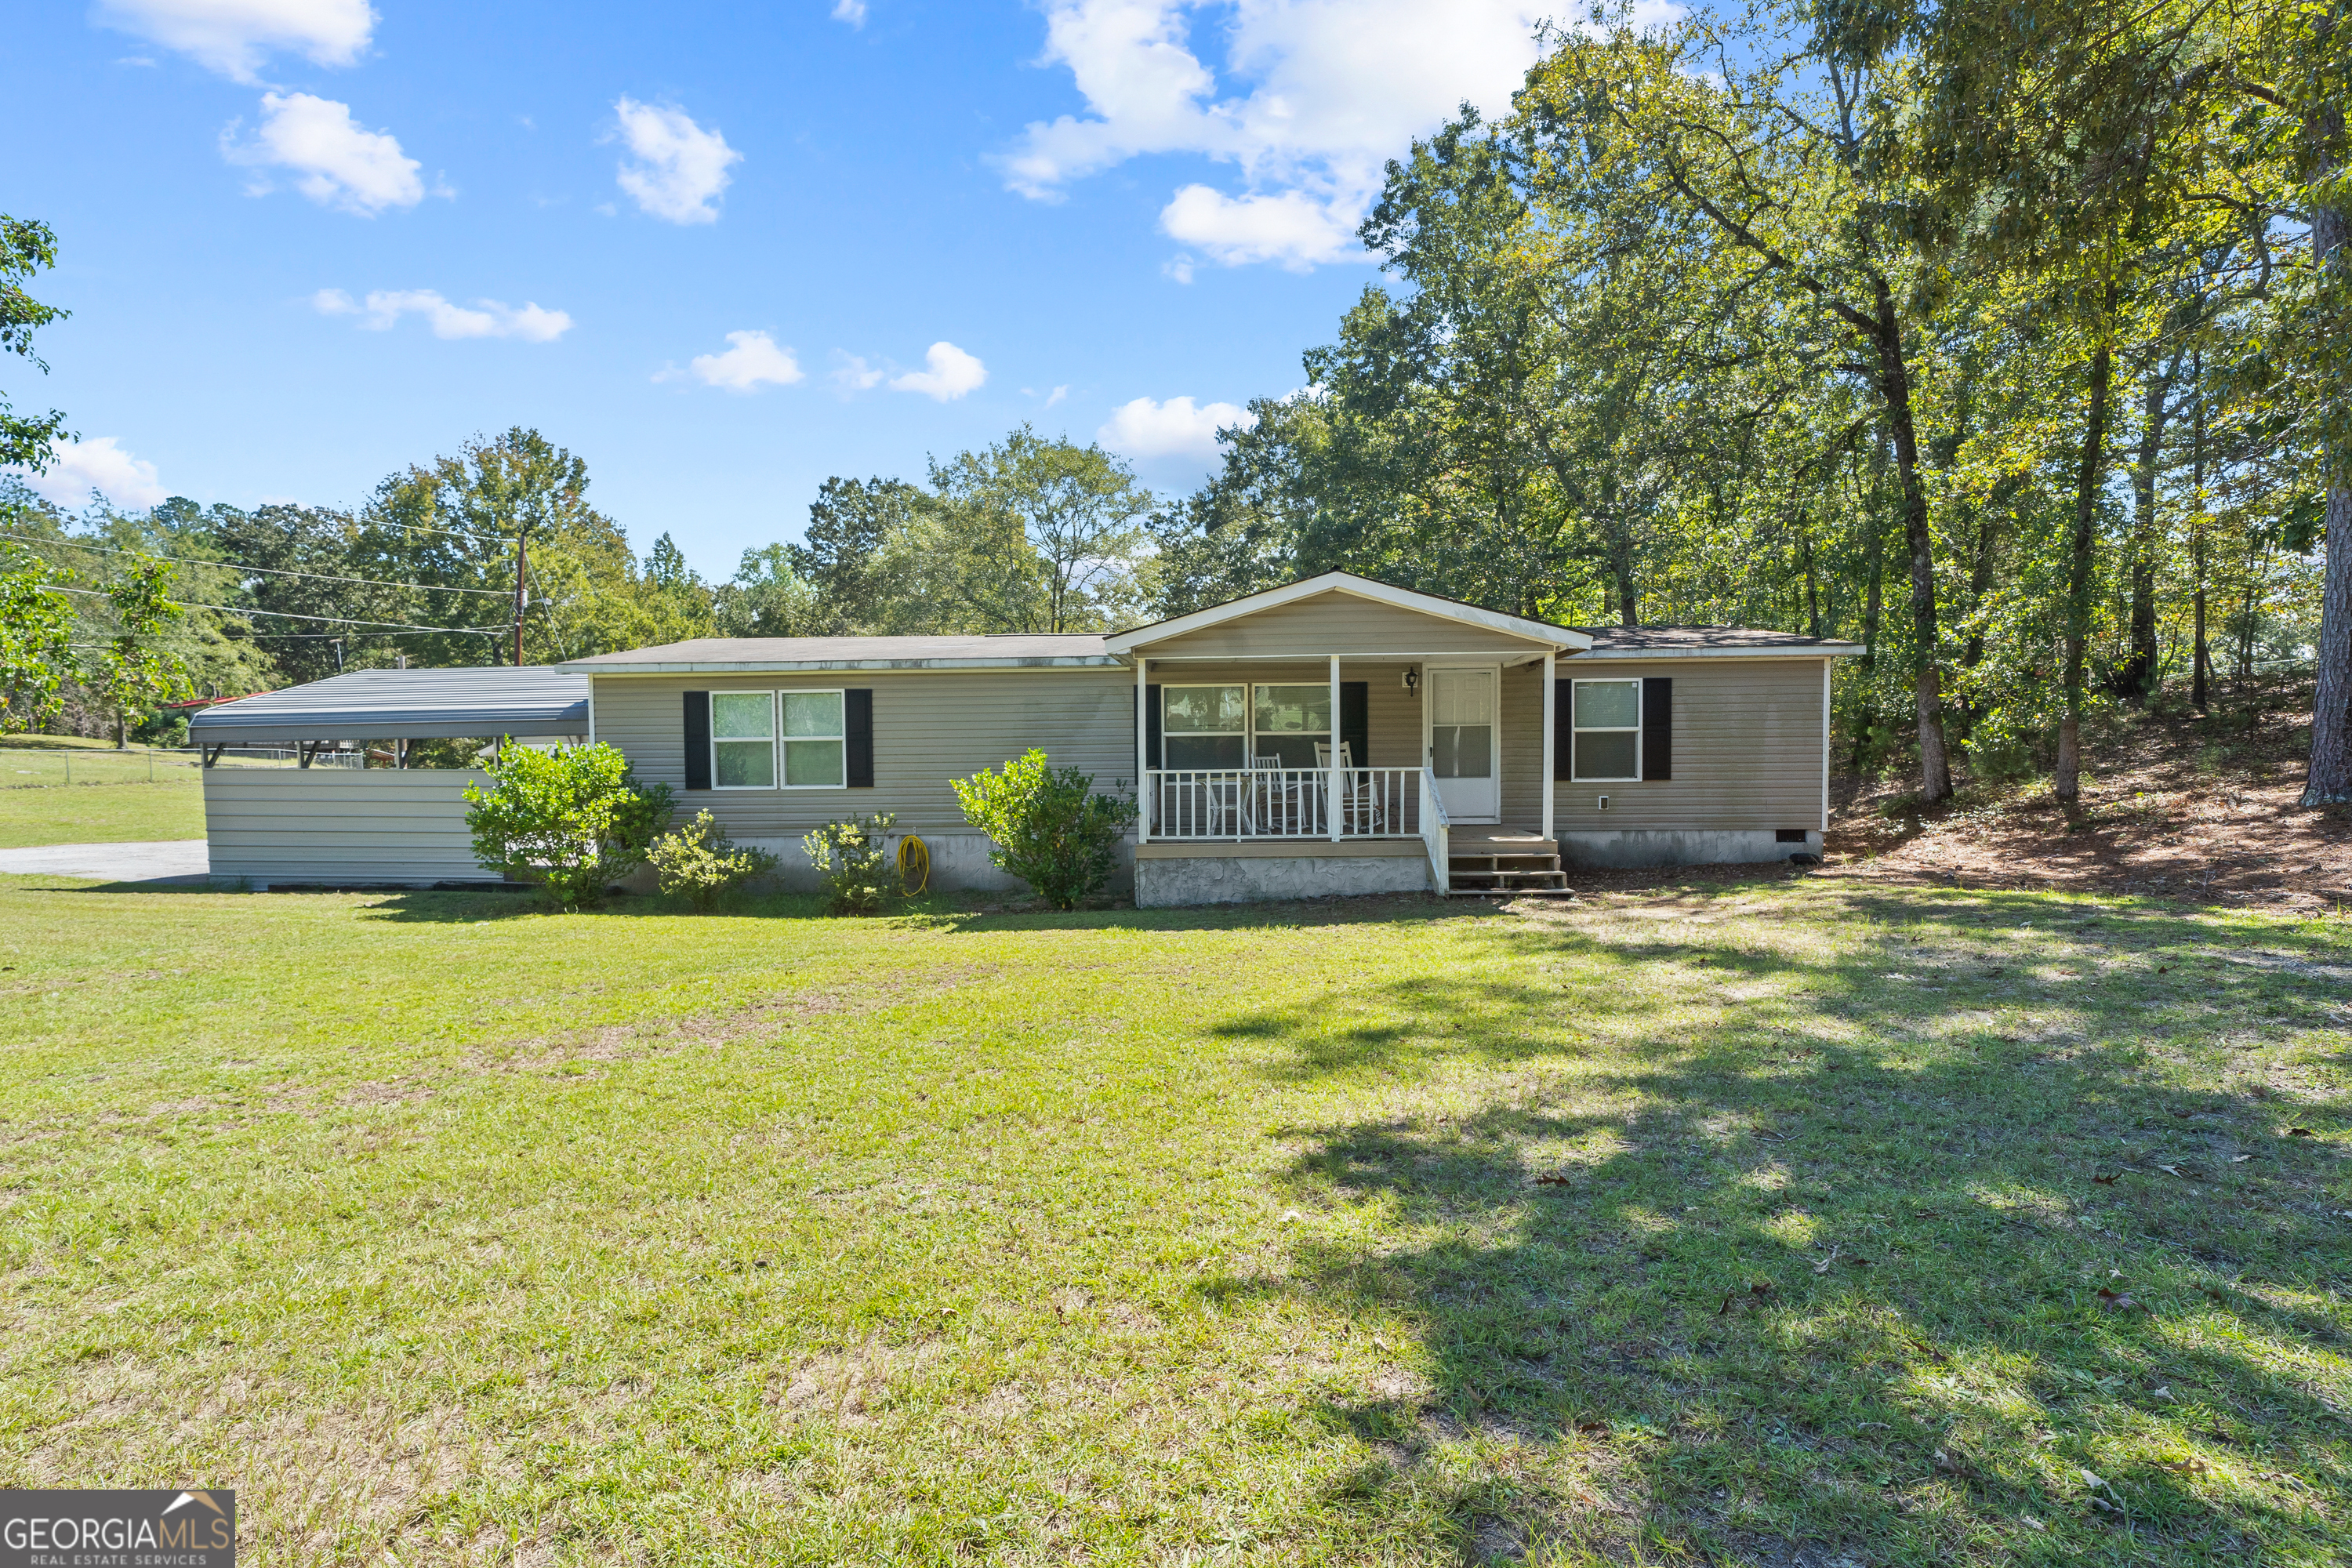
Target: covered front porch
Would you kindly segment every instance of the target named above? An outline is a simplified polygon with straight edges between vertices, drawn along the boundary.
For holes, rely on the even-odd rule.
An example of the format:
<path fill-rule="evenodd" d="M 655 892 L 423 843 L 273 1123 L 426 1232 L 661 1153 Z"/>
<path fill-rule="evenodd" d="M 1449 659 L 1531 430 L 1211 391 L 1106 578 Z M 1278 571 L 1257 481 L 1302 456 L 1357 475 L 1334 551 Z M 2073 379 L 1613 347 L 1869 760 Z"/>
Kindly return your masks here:
<path fill-rule="evenodd" d="M 1137 845 L 1139 903 L 1178 903 L 1421 889 L 1487 892 L 1556 888 L 1562 882 L 1553 835 L 1554 704 L 1549 700 L 1558 658 L 1586 641 L 1580 634 L 1337 574 L 1108 640 L 1135 668 L 1140 816 Z"/>

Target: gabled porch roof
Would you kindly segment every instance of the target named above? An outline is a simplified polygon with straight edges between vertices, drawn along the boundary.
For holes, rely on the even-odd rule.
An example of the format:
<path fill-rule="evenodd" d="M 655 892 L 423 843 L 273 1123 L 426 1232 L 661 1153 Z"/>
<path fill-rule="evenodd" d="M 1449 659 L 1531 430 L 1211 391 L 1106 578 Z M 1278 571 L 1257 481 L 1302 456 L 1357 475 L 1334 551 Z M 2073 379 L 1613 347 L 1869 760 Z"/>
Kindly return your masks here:
<path fill-rule="evenodd" d="M 1317 658 L 1336 654 L 1355 658 L 1411 658 L 1466 653 L 1507 653 L 1507 662 L 1591 647 L 1590 633 L 1481 608 L 1465 603 L 1334 571 L 1106 637 L 1105 650 L 1121 658 L 1215 657 Z M 1347 600 L 1363 613 L 1322 617 L 1323 624 L 1309 633 L 1307 613 L 1328 595 Z"/>

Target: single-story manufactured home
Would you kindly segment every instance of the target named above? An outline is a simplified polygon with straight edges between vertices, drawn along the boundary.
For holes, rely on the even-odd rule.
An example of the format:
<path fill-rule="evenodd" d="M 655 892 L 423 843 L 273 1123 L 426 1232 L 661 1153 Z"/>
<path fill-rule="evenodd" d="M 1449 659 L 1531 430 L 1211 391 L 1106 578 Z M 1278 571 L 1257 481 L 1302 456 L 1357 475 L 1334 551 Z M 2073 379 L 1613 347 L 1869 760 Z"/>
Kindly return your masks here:
<path fill-rule="evenodd" d="M 1161 905 L 1391 891 L 1484 892 L 1557 889 L 1565 867 L 1757 861 L 1819 854 L 1827 815 L 1831 670 L 1858 645 L 1772 632 L 1714 628 L 1572 628 L 1507 615 L 1342 573 L 1330 573 L 1118 634 L 701 639 L 574 660 L 544 670 L 371 671 L 371 678 L 545 676 L 585 684 L 580 716 L 537 715 L 538 730 L 493 725 L 487 686 L 442 733 L 549 735 L 564 723 L 624 752 L 639 777 L 669 784 L 686 815 L 708 809 L 732 837 L 801 867 L 800 837 L 824 821 L 886 810 L 929 847 L 935 887 L 1009 887 L 961 814 L 950 783 L 1035 747 L 1139 802 L 1130 851 L 1136 901 Z M 366 828 L 341 809 L 335 829 L 267 858 L 243 826 L 228 857 L 215 837 L 215 876 L 315 882 L 394 871 L 384 847 L 425 825 L 412 815 Z M 379 739 L 408 732 L 327 693 L 296 724 Z M 191 724 L 197 744 L 219 743 L 248 703 L 299 703 L 355 676 L 210 709 Z M 247 773 L 237 791 L 281 791 L 280 822 L 317 822 L 294 799 L 325 772 Z M 436 856 L 406 881 L 453 880 L 446 824 L 431 828 Z M 461 774 L 413 773 L 455 800 L 457 842 L 463 842 Z M 339 855 L 332 831 L 368 842 L 366 857 Z"/>

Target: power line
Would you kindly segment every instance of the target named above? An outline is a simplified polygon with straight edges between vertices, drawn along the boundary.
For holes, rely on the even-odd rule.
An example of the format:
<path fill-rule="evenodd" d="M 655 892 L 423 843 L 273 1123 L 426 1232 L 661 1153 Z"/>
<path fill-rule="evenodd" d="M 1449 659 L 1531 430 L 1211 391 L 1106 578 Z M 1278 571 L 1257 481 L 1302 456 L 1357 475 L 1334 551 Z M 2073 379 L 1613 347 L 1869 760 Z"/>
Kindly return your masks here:
<path fill-rule="evenodd" d="M 396 629 L 414 632 L 468 635 L 502 635 L 507 627 L 461 628 L 432 626 L 405 623 L 381 622 L 352 617 L 319 616 L 242 606 L 228 606 L 176 600 L 171 602 L 182 607 L 204 608 L 240 616 L 264 615 L 308 621 Z M 104 598 L 110 596 L 100 591 L 62 587 L 55 584 L 41 584 L 43 590 L 65 594 Z M 261 633 L 262 636 L 292 635 Z"/>
<path fill-rule="evenodd" d="M 511 590 L 469 588 L 361 578 L 256 566 L 233 562 L 151 554 L 145 552 L 94 545 L 68 539 L 55 539 L 0 533 L 0 538 L 29 543 L 55 544 L 88 552 L 131 555 L 199 566 L 212 566 L 243 573 L 260 574 L 369 585 L 410 589 L 424 592 L 468 594 L 503 598 L 511 597 Z"/>

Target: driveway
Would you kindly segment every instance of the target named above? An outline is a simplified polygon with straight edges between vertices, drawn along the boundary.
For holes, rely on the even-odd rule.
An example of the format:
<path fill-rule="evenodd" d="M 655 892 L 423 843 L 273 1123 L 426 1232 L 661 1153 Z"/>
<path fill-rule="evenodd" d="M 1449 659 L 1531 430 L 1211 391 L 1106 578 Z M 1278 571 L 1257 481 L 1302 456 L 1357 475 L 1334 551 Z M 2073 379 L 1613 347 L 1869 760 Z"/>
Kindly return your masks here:
<path fill-rule="evenodd" d="M 202 885 L 208 880 L 207 842 L 203 839 L 192 840 L 58 845 L 0 850 L 0 874 L 29 874 L 60 876 L 111 882 L 164 885 Z"/>

